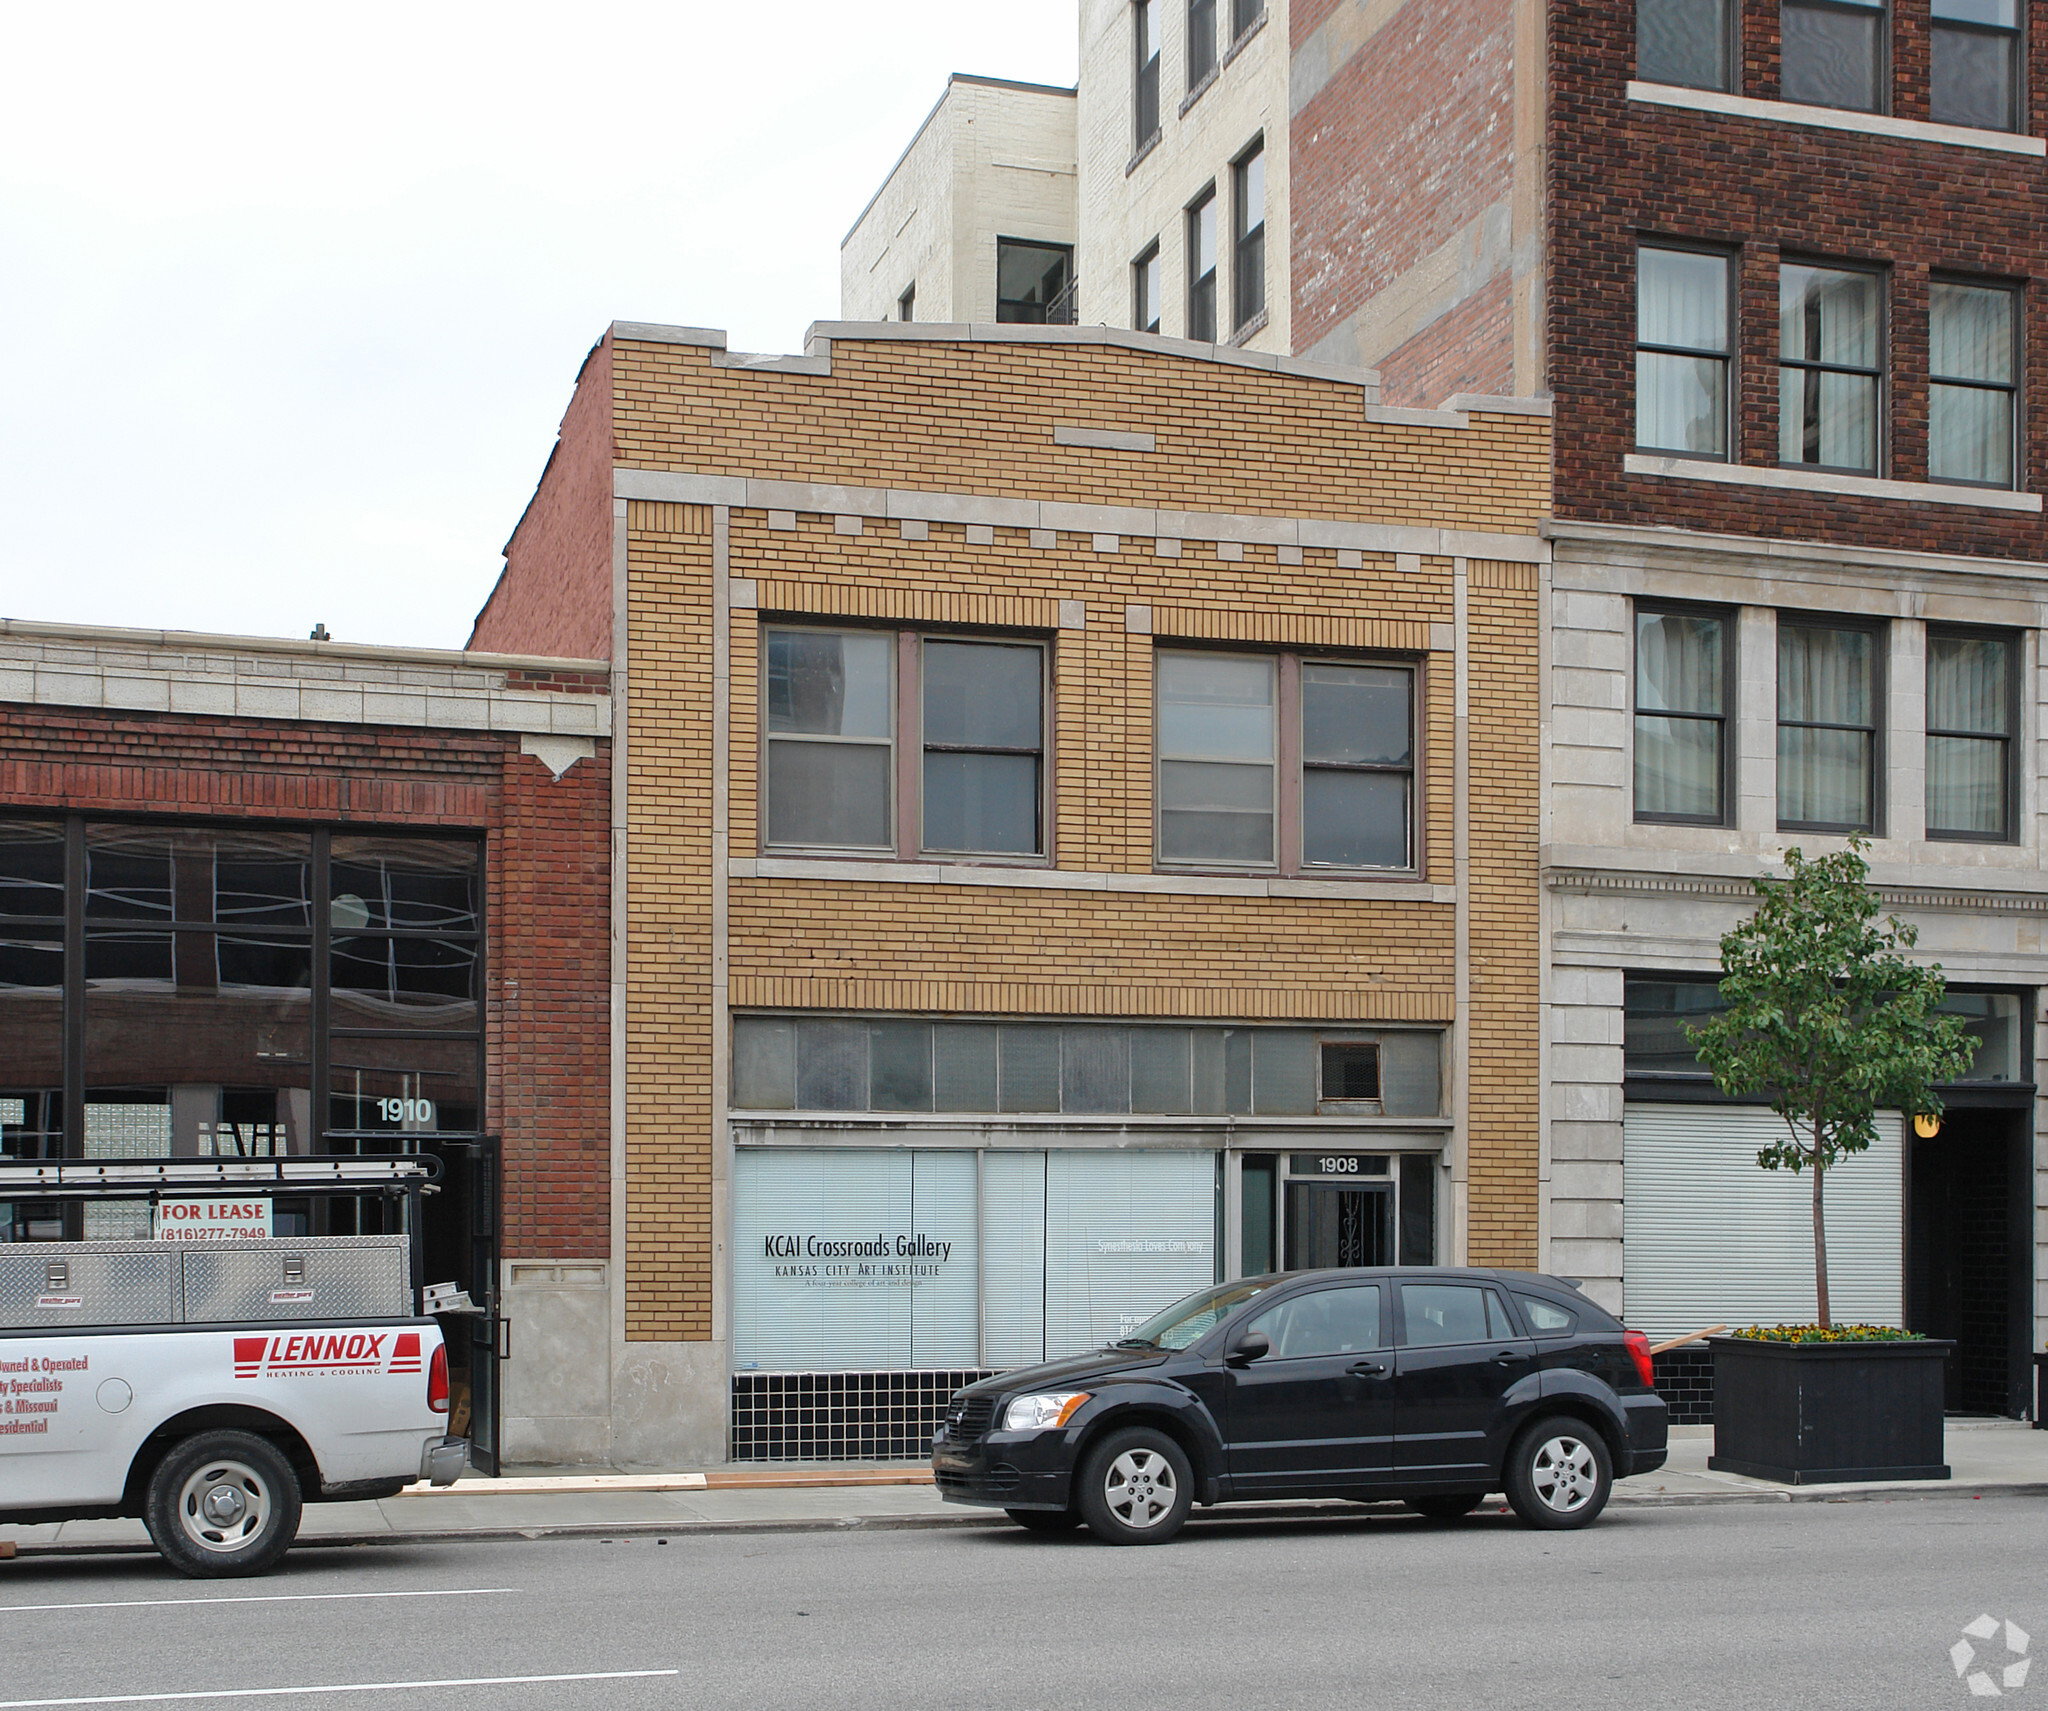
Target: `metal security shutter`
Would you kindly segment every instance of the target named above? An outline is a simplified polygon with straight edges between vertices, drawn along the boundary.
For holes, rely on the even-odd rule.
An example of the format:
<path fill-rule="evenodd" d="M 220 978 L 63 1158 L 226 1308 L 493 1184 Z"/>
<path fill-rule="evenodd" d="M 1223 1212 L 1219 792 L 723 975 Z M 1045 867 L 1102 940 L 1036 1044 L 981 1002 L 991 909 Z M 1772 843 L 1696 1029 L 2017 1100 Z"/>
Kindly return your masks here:
<path fill-rule="evenodd" d="M 1624 1113 L 1624 1299 L 1627 1322 L 1657 1338 L 1725 1322 L 1732 1326 L 1812 1321 L 1815 1316 L 1810 1176 L 1760 1169 L 1757 1150 L 1784 1134 L 1782 1122 L 1770 1111 L 1753 1107 L 1628 1104 Z M 1902 1124 L 1898 1113 L 1881 1113 L 1878 1141 L 1828 1174 L 1824 1193 L 1833 1315 L 1836 1322 L 1902 1323 Z"/>

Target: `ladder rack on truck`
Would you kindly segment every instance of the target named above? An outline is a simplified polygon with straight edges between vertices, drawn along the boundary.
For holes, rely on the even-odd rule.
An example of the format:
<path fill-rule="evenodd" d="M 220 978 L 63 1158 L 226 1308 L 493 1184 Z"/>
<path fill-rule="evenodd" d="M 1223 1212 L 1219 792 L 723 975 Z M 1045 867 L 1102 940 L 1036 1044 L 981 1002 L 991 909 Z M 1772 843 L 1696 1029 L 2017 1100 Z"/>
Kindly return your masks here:
<path fill-rule="evenodd" d="M 0 1200 L 147 1201 L 153 1209 L 177 1199 L 378 1195 L 400 1203 L 399 1232 L 378 1236 L 0 1243 L 0 1522 L 33 1523 L 106 1516 L 139 1516 L 165 1558 L 186 1574 L 213 1576 L 263 1572 L 295 1538 L 302 1503 L 390 1496 L 416 1478 L 447 1485 L 464 1466 L 466 1441 L 447 1435 L 448 1357 L 434 1311 L 465 1310 L 444 1287 L 422 1294 L 419 1201 L 440 1173 L 431 1155 L 152 1161 L 88 1160 L 0 1161 Z"/>

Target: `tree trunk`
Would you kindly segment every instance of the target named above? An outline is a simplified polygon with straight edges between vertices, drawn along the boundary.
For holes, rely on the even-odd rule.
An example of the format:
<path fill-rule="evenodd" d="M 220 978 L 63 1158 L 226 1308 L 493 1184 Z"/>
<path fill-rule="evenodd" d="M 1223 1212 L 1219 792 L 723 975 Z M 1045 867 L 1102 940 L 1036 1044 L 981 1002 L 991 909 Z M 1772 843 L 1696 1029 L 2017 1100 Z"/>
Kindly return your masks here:
<path fill-rule="evenodd" d="M 1832 1329 L 1823 1204 L 1823 1172 L 1820 1136 L 1816 1130 L 1812 1177 L 1812 1212 L 1815 1261 L 1816 1294 L 1818 1323 L 1824 1329 Z"/>

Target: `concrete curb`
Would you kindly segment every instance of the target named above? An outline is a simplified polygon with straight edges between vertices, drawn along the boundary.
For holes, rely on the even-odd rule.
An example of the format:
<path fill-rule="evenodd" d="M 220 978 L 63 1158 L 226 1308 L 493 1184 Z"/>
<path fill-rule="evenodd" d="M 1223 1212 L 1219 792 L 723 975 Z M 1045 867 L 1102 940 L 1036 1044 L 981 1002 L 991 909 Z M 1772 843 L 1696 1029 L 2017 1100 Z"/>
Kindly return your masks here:
<path fill-rule="evenodd" d="M 703 1535 L 1010 1528 L 998 1510 L 966 1509 L 959 1513 L 826 1517 L 764 1518 L 758 1520 L 577 1522 L 539 1525 L 454 1528 L 301 1536 L 293 1550 L 562 1538 L 684 1538 Z M 1914 1486 L 1843 1487 L 1748 1491 L 1617 1494 L 1611 1502 L 1617 1510 L 1747 1505 L 1977 1500 L 2001 1497 L 2048 1498 L 2048 1483 L 1965 1485 L 1930 1482 Z M 1203 1527 L 1286 1521 L 1307 1523 L 1367 1519 L 1404 1513 L 1399 1502 L 1347 1503 L 1288 1505 L 1225 1505 L 1193 1517 Z M 19 1544 L 16 1558 L 153 1554 L 145 1543 Z"/>

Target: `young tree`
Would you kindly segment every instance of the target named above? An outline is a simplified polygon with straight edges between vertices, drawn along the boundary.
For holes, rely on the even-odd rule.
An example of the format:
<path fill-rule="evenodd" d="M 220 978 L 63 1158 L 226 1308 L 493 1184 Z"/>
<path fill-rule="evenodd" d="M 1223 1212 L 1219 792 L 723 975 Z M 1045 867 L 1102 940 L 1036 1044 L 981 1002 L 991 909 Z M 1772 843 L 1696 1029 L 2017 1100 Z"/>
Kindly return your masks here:
<path fill-rule="evenodd" d="M 1812 1172 L 1812 1214 L 1818 1323 L 1831 1328 L 1823 1198 L 1824 1175 L 1847 1156 L 1865 1151 L 1876 1136 L 1875 1112 L 1882 1107 L 1938 1115 L 1934 1083 L 1953 1080 L 1968 1067 L 1975 1049 L 1962 1018 L 1937 1013 L 1947 988 L 1939 965 L 1915 965 L 1903 955 L 1917 944 L 1917 930 L 1888 916 L 1879 924 L 1879 898 L 1867 881 L 1866 840 L 1857 838 L 1841 851 L 1808 861 L 1798 848 L 1787 851 L 1785 879 L 1761 876 L 1754 883 L 1759 899 L 1754 915 L 1721 939 L 1723 1014 L 1688 1032 L 1722 1092 L 1732 1095 L 1766 1092 L 1788 1135 L 1757 1153 L 1761 1168 Z"/>

